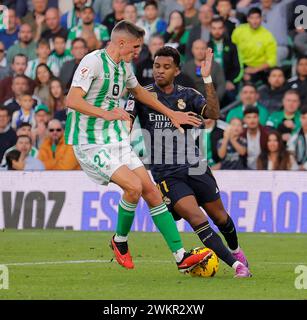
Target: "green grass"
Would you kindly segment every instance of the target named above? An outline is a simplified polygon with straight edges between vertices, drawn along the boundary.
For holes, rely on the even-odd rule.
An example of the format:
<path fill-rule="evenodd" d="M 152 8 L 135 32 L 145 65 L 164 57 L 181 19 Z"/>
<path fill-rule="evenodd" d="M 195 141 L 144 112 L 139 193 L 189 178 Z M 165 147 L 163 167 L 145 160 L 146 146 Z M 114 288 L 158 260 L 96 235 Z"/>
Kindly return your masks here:
<path fill-rule="evenodd" d="M 134 270 L 125 270 L 114 262 L 107 262 L 113 257 L 108 245 L 111 234 L 106 232 L 47 231 L 38 231 L 34 230 L 22 231 L 6 230 L 0 233 L 0 264 L 32 262 L 44 262 L 94 260 L 103 260 L 104 262 L 56 264 L 15 265 L 9 265 L 9 290 L 0 290 L 0 299 L 154 299 L 298 299 L 307 299 L 307 290 L 297 290 L 294 286 L 295 277 L 294 268 L 301 263 L 307 266 L 307 234 L 256 234 L 250 233 L 240 234 L 240 242 L 248 256 L 253 277 L 249 279 L 233 279 L 233 271 L 222 262 L 215 278 L 193 278 L 188 275 L 183 275 L 178 272 L 172 258 L 159 233 L 131 233 L 129 239 L 136 266 Z M 194 234 L 184 233 L 182 237 L 187 249 L 200 246 Z"/>

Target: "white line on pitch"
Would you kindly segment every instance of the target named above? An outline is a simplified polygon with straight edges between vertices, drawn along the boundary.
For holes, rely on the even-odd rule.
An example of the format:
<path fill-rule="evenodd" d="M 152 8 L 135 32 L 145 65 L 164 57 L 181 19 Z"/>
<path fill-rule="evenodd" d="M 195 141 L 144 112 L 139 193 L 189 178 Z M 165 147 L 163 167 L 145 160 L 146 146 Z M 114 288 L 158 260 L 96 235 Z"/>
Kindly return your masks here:
<path fill-rule="evenodd" d="M 111 260 L 70 260 L 66 261 L 54 261 L 32 262 L 25 262 L 7 263 L 3 263 L 4 265 L 9 266 L 26 266 L 45 265 L 49 265 L 70 264 L 76 264 L 97 263 L 111 263 Z M 307 265 L 307 262 L 272 262 L 268 261 L 262 262 L 264 261 L 260 262 L 256 262 L 256 263 L 276 265 Z M 133 262 L 140 263 L 151 263 L 166 264 L 173 263 L 173 261 L 169 260 L 136 260 Z"/>

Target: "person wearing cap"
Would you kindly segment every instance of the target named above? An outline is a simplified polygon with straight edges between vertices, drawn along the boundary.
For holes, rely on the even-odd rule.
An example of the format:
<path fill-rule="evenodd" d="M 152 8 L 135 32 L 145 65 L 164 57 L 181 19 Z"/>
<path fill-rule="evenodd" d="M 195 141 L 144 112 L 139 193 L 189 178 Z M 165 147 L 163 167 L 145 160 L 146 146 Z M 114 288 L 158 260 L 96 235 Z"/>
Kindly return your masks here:
<path fill-rule="evenodd" d="M 107 27 L 101 24 L 95 23 L 94 18 L 95 20 L 95 13 L 92 7 L 86 6 L 82 8 L 80 16 L 82 22 L 70 30 L 68 37 L 66 46 L 68 49 L 71 48 L 72 42 L 75 39 L 80 37 L 86 40 L 89 50 L 92 51 L 96 49 L 100 49 L 101 47 L 106 45 L 110 38 L 109 33 Z"/>
<path fill-rule="evenodd" d="M 64 139 L 64 131 L 62 125 L 60 121 L 56 119 L 52 119 L 48 124 L 48 135 L 43 142 L 39 149 L 39 153 L 38 158 L 44 163 L 46 170 L 76 170 L 80 169 L 79 164 L 74 154 L 73 149 L 71 145 L 66 145 Z"/>
<path fill-rule="evenodd" d="M 34 108 L 36 125 L 32 130 L 32 135 L 33 145 L 37 148 L 39 148 L 44 140 L 47 136 L 48 134 L 47 125 L 50 118 L 50 114 L 49 109 L 46 105 L 42 104 L 39 104 Z"/>

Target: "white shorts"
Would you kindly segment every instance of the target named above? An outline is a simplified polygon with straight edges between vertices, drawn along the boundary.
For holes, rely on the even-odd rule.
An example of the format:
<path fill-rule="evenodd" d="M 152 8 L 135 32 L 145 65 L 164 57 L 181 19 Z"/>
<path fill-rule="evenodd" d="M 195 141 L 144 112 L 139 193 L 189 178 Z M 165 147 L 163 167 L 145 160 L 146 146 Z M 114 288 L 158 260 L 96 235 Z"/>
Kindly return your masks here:
<path fill-rule="evenodd" d="M 126 165 L 131 171 L 143 165 L 142 161 L 138 158 L 128 143 L 125 142 L 116 144 L 102 145 L 89 144 L 85 145 L 74 145 L 73 147 L 75 155 L 85 173 L 96 183 L 102 185 L 107 185 L 110 181 L 112 175 L 120 166 Z"/>

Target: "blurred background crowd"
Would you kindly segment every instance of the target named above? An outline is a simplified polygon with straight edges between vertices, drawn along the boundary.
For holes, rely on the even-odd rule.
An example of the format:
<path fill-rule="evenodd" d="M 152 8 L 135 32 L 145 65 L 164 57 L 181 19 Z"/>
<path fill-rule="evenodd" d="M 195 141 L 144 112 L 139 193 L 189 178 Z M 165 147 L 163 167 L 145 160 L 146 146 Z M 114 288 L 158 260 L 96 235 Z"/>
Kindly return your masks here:
<path fill-rule="evenodd" d="M 125 19 L 135 23 L 145 29 L 146 33 L 143 45 L 139 55 L 133 62 L 134 71 L 141 85 L 146 85 L 153 82 L 152 70 L 154 53 L 165 45 L 177 48 L 181 56 L 181 73 L 176 79 L 176 83 L 193 88 L 204 94 L 204 85 L 200 72 L 200 66 L 208 47 L 212 48 L 214 55 L 212 77 L 221 106 L 221 120 L 206 120 L 206 128 L 202 133 L 203 148 L 210 166 L 215 169 L 307 170 L 307 31 L 304 27 L 302 18 L 295 8 L 302 5 L 307 7 L 307 0 L 163 0 L 159 1 L 107 0 L 5 0 L 0 3 L 8 8 L 6 19 L 3 10 L 0 14 L 0 161 L 2 170 L 80 170 L 71 146 L 64 144 L 64 131 L 66 118 L 65 97 L 69 89 L 74 73 L 83 57 L 93 50 L 104 48 L 109 41 L 111 30 L 118 21 Z M 134 145 L 142 138 L 135 137 Z"/>

